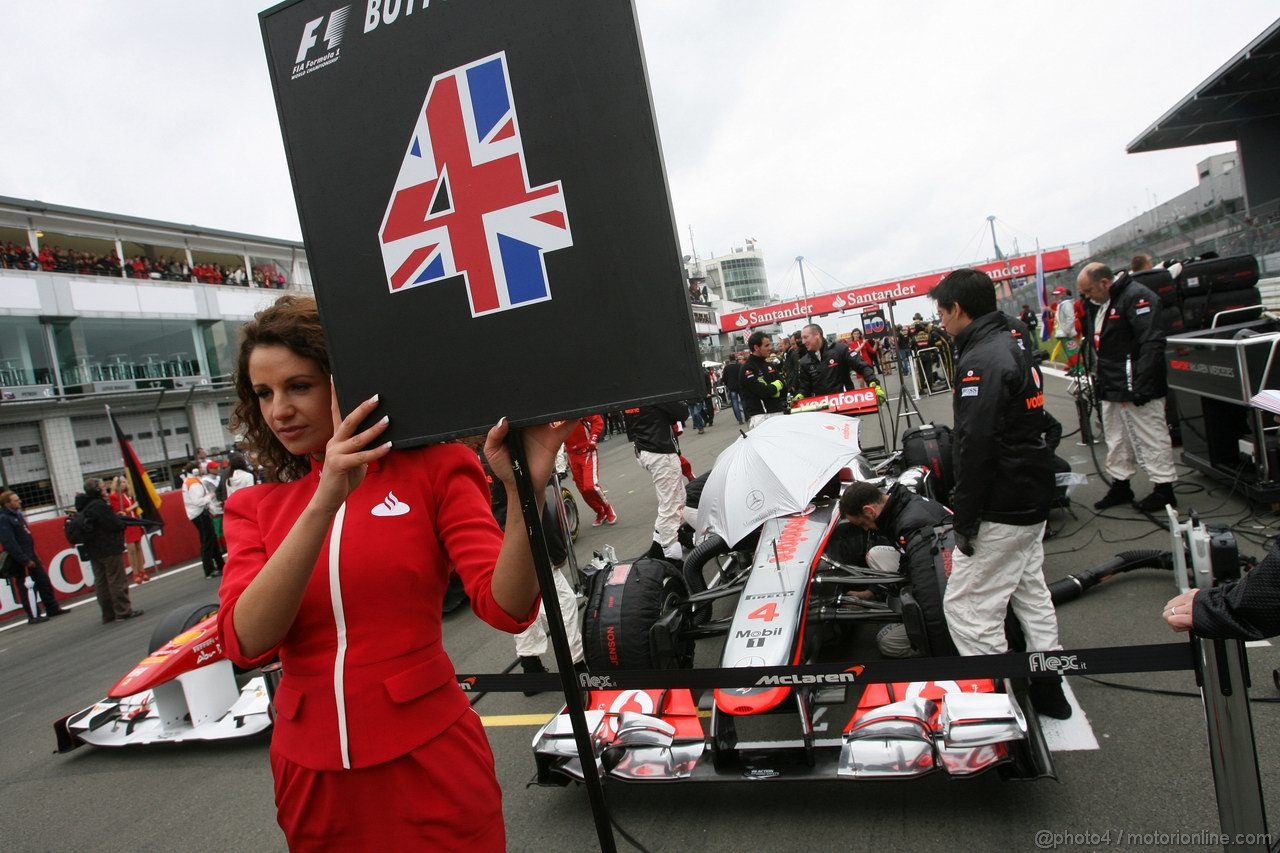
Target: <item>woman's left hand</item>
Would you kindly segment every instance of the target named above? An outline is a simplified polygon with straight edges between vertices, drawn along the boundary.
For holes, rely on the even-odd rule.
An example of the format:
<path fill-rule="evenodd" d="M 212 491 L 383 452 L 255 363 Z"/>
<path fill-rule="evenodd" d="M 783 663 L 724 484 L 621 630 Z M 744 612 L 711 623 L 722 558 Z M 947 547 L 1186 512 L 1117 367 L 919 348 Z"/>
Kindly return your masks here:
<path fill-rule="evenodd" d="M 1173 598 L 1165 605 L 1162 615 L 1169 627 L 1176 632 L 1188 632 L 1192 629 L 1194 598 L 1200 590 L 1192 589 Z"/>
<path fill-rule="evenodd" d="M 556 454 L 573 427 L 575 419 L 521 428 L 525 452 L 535 490 L 551 478 L 554 468 Z M 495 475 L 510 489 L 515 489 L 515 480 L 507 440 L 509 424 L 504 416 L 488 433 L 484 446 L 484 454 Z"/>

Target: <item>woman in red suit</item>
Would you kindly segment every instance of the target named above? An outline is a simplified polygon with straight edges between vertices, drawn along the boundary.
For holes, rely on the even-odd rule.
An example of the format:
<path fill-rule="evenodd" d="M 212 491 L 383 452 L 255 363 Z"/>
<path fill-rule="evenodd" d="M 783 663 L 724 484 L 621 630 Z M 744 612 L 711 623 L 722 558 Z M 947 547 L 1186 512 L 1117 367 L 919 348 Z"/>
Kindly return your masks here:
<path fill-rule="evenodd" d="M 144 530 L 139 526 L 131 525 L 125 528 L 124 539 L 134 582 L 140 584 L 150 581 L 150 576 L 144 566 L 144 557 L 141 545 Z M 113 480 L 107 497 L 113 513 L 132 519 L 140 517 L 141 513 L 129 487 L 128 480 L 123 476 L 115 476 Z"/>
<path fill-rule="evenodd" d="M 387 417 L 362 432 L 357 427 L 378 408 L 376 394 L 342 419 L 331 386 L 328 355 L 313 299 L 287 294 L 242 329 L 238 361 L 236 421 L 279 481 L 236 492 L 226 503 L 225 528 L 230 552 L 220 590 L 219 627 L 228 658 L 246 668 L 280 657 L 285 672 L 274 698 L 276 718 L 271 751 L 278 819 L 292 850 L 420 849 L 501 851 L 505 844 L 499 787 L 485 733 L 458 685 L 441 641 L 442 600 L 453 564 L 479 618 L 511 634 L 528 626 L 537 613 L 538 588 L 506 447 L 505 419 L 490 431 L 483 452 L 508 491 L 507 537 L 492 518 L 484 473 L 474 453 L 458 443 L 395 451 L 380 439 Z M 533 483 L 550 479 L 556 452 L 571 424 L 529 428 L 523 433 Z"/>

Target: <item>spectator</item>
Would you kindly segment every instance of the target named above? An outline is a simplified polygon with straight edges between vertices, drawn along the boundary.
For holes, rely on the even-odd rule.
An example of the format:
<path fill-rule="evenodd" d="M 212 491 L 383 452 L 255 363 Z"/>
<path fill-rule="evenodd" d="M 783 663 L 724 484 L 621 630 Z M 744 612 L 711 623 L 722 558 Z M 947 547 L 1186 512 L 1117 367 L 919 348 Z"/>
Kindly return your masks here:
<path fill-rule="evenodd" d="M 241 452 L 232 452 L 228 458 L 229 473 L 223 479 L 223 487 L 225 491 L 224 501 L 238 490 L 255 484 L 256 479 L 247 460 Z"/>
<path fill-rule="evenodd" d="M 727 394 L 736 420 L 740 426 L 744 423 L 740 394 L 741 386 L 741 373 L 742 365 L 745 360 L 745 354 L 735 354 L 733 359 L 726 362 L 722 376 Z"/>
<path fill-rule="evenodd" d="M 225 565 L 209 508 L 215 497 L 201 478 L 199 465 L 194 461 L 189 464 L 183 483 L 184 507 L 188 518 L 196 528 L 200 539 L 202 565 L 206 578 L 221 577 Z"/>
<path fill-rule="evenodd" d="M 32 535 L 22 510 L 22 500 L 16 492 L 7 489 L 0 492 L 0 543 L 8 557 L 6 576 L 15 583 L 15 597 L 20 601 L 28 619 L 28 624 L 36 624 L 68 612 L 58 604 L 48 575 L 37 555 Z M 34 592 L 44 604 L 45 615 L 40 615 L 38 606 L 29 594 L 26 584 L 27 577 L 31 579 Z"/>
<path fill-rule="evenodd" d="M 81 547 L 90 561 L 94 576 L 94 585 L 104 624 L 142 616 L 144 611 L 132 607 L 122 556 L 125 550 L 124 532 L 129 522 L 113 513 L 105 498 L 103 483 L 97 478 L 89 478 L 84 483 L 84 492 L 75 498 L 75 511 L 83 517 L 87 532 L 86 540 Z"/>
<path fill-rule="evenodd" d="M 1039 347 L 1039 321 L 1036 313 L 1030 309 L 1029 305 L 1022 304 L 1019 318 L 1029 333 L 1027 339 L 1028 343 L 1033 349 Z"/>

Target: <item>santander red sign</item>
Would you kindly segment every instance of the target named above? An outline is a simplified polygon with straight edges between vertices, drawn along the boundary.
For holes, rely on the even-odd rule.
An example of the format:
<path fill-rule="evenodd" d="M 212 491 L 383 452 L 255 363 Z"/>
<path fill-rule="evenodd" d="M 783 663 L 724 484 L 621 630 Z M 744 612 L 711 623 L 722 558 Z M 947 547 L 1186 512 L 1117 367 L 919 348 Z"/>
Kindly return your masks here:
<path fill-rule="evenodd" d="M 795 300 L 727 314 L 720 316 L 720 328 L 722 333 L 791 320 L 829 314 L 845 310 L 926 295 L 949 271 L 943 271 L 891 282 L 876 284 L 845 291 L 830 292 L 809 297 L 807 312 L 804 299 Z M 974 266 L 985 272 L 995 281 L 1034 276 L 1036 267 L 1035 254 Z M 1051 272 L 1071 268 L 1070 250 L 1063 248 L 1044 252 L 1042 256 L 1044 272 Z"/>

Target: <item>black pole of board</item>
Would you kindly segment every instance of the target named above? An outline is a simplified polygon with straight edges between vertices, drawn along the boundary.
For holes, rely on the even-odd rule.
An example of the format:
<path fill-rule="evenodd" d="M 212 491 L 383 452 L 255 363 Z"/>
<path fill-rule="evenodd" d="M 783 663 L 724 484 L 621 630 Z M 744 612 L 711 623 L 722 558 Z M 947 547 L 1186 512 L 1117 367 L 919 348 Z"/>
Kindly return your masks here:
<path fill-rule="evenodd" d="M 513 427 L 508 433 L 508 444 L 527 533 L 542 596 L 550 636 L 583 773 L 583 781 L 588 793 L 601 850 L 605 853 L 617 853 L 610 819 L 585 717 L 564 622 L 558 603 L 558 595 L 553 576 L 554 570 L 548 552 L 541 514 L 538 510 L 535 496 L 546 484 L 532 484 L 524 447 L 523 432 Z M 571 541 L 566 543 L 569 548 L 574 547 Z"/>

